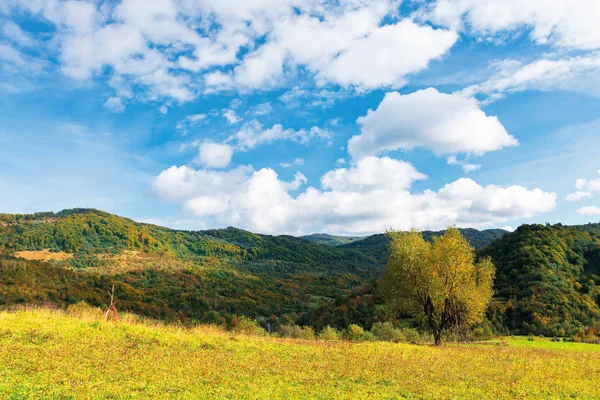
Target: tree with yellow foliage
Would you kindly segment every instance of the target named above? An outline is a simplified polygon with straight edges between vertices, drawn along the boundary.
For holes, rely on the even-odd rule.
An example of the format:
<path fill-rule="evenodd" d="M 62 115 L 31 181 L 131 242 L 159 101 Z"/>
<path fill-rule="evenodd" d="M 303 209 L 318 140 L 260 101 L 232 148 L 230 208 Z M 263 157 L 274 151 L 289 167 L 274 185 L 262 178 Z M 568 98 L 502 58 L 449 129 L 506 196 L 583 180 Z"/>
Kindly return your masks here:
<path fill-rule="evenodd" d="M 391 240 L 390 247 L 390 254 L 383 281 L 383 289 L 388 302 L 393 308 L 415 316 L 426 325 L 434 337 L 435 345 L 440 345 L 444 331 L 459 327 L 467 327 L 482 320 L 487 307 L 491 299 L 495 268 L 490 258 L 483 259 L 476 263 L 473 249 L 457 228 L 449 228 L 444 235 L 434 238 L 433 243 L 426 242 L 421 233 L 414 230 L 408 233 L 393 231 L 387 233 Z"/>

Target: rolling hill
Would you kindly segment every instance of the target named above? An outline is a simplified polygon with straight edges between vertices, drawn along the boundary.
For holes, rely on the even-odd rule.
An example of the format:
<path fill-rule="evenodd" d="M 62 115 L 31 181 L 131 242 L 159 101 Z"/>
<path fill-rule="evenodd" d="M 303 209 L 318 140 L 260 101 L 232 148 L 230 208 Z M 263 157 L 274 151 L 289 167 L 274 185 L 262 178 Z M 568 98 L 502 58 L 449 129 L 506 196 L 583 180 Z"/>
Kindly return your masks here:
<path fill-rule="evenodd" d="M 387 257 L 387 236 L 380 234 L 343 244 L 331 245 L 345 240 L 337 238 L 325 244 L 290 236 L 261 235 L 234 228 L 199 231 L 181 231 L 141 223 L 93 209 L 74 209 L 59 212 L 24 215 L 0 214 L 0 305 L 29 304 L 51 304 L 62 307 L 81 301 L 97 306 L 106 305 L 106 289 L 115 283 L 120 309 L 164 320 L 217 322 L 228 323 L 240 315 L 260 316 L 286 322 L 295 322 L 321 327 L 327 324 L 344 327 L 353 322 L 369 327 L 373 322 L 395 317 L 386 312 L 377 288 Z M 496 266 L 495 299 L 488 313 L 489 325 L 497 332 L 523 334 L 565 335 L 584 334 L 600 322 L 600 224 L 568 227 L 564 226 L 523 225 L 515 231 L 462 229 L 462 233 L 478 251 L 478 256 L 491 256 Z M 430 240 L 441 232 L 426 231 L 422 235 Z"/>

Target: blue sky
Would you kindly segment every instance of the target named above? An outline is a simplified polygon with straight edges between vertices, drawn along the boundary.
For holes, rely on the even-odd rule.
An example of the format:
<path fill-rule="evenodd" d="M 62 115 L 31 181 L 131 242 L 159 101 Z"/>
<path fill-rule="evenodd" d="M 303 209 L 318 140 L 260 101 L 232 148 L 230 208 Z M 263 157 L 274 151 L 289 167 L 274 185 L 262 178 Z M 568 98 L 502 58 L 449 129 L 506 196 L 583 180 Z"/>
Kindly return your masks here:
<path fill-rule="evenodd" d="M 305 233 L 368 234 L 391 228 L 440 229 L 450 225 L 481 228 L 513 227 L 530 222 L 578 224 L 600 220 L 600 37 L 600 10 L 593 0 L 512 0 L 483 2 L 474 0 L 399 1 L 389 0 L 192 0 L 120 1 L 5 0 L 0 9 L 0 212 L 25 213 L 76 207 L 94 207 L 142 221 L 184 229 L 204 229 L 232 225 L 263 233 Z"/>

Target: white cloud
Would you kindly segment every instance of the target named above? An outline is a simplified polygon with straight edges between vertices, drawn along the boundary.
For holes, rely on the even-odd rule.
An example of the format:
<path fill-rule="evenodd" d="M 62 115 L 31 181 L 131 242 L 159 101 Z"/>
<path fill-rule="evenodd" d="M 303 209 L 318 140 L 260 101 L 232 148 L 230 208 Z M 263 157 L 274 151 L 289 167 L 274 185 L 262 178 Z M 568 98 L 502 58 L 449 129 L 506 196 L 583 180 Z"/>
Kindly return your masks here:
<path fill-rule="evenodd" d="M 510 93 L 528 90 L 538 90 L 543 91 L 558 90 L 585 93 L 600 97 L 600 54 L 594 53 L 582 56 L 562 58 L 546 58 L 526 64 L 515 60 L 507 60 L 493 65 L 493 72 L 489 79 L 483 82 L 471 85 L 460 91 L 462 95 L 468 97 L 476 95 L 485 95 L 489 101 L 503 97 L 505 93 Z"/>
<path fill-rule="evenodd" d="M 252 149 L 264 144 L 269 144 L 275 141 L 284 140 L 297 142 L 303 144 L 307 144 L 312 140 L 321 139 L 331 139 L 331 132 L 315 126 L 308 130 L 302 129 L 300 130 L 286 129 L 281 125 L 277 124 L 265 129 L 258 121 L 254 120 L 244 125 L 237 133 L 229 137 L 228 142 L 234 142 L 237 148 L 244 150 Z"/>
<path fill-rule="evenodd" d="M 352 94 L 348 91 L 340 90 L 333 91 L 324 89 L 318 90 L 310 90 L 301 88 L 298 86 L 294 86 L 293 88 L 287 91 L 279 97 L 279 100 L 284 103 L 288 107 L 293 109 L 303 106 L 326 108 L 332 107 L 336 101 L 349 97 Z"/>
<path fill-rule="evenodd" d="M 327 81 L 337 83 L 344 87 L 355 86 L 361 89 L 372 89 L 380 87 L 399 87 L 404 85 L 407 75 L 426 69 L 430 61 L 437 59 L 447 53 L 457 40 L 457 36 L 455 32 L 443 30 L 436 30 L 428 26 L 420 26 L 409 20 L 404 20 L 394 25 L 388 25 L 380 27 L 373 31 L 370 36 L 360 40 L 334 60 L 329 66 L 320 70 L 316 77 L 323 83 Z"/>
<path fill-rule="evenodd" d="M 478 227 L 497 226 L 507 221 L 534 216 L 555 209 L 556 195 L 537 189 L 529 190 L 521 186 L 501 187 L 493 185 L 481 186 L 472 180 L 464 178 L 446 185 L 437 192 L 429 190 L 418 193 L 410 193 L 412 182 L 426 178 L 409 163 L 389 158 L 368 157 L 348 167 L 327 172 L 321 179 L 321 189 L 309 187 L 297 195 L 288 193 L 306 183 L 306 178 L 298 173 L 292 182 L 281 181 L 276 173 L 268 167 L 255 172 L 249 167 L 240 167 L 229 172 L 196 171 L 186 167 L 173 167 L 161 173 L 153 185 L 158 195 L 168 200 L 181 203 L 186 210 L 218 225 L 229 224 L 264 233 L 288 233 L 295 234 L 325 230 L 332 233 L 357 234 L 380 232 L 387 227 L 429 229 L 442 229 L 450 225 Z"/>
<path fill-rule="evenodd" d="M 109 97 L 104 104 L 105 105 L 103 106 L 112 112 L 119 113 L 125 110 L 125 106 L 124 106 L 120 97 Z"/>
<path fill-rule="evenodd" d="M 294 166 L 299 166 L 304 165 L 304 159 L 302 158 L 297 158 L 290 162 L 286 162 L 280 163 L 280 166 L 284 168 L 290 168 Z"/>
<path fill-rule="evenodd" d="M 600 177 L 595 179 L 589 179 L 591 180 L 581 178 L 576 180 L 575 187 L 576 185 L 576 192 L 572 193 L 565 197 L 565 200 L 570 201 L 578 201 L 587 198 L 592 198 L 596 193 L 600 193 Z M 598 173 L 600 176 L 600 169 Z"/>
<path fill-rule="evenodd" d="M 220 168 L 226 167 L 230 162 L 233 155 L 233 148 L 226 144 L 217 143 L 210 141 L 205 141 L 200 145 L 198 159 L 199 163 L 207 167 Z"/>
<path fill-rule="evenodd" d="M 321 179 L 322 188 L 343 191 L 358 191 L 384 189 L 392 186 L 395 190 L 408 189 L 414 181 L 428 178 L 419 172 L 409 163 L 385 157 L 381 158 L 371 156 L 363 158 L 350 168 L 342 168 L 333 170 L 326 173 Z"/>
<path fill-rule="evenodd" d="M 597 23 L 600 19 L 600 9 L 596 0 L 494 0 L 490 1 L 470 0 L 437 0 L 432 6 L 430 12 L 426 17 L 437 23 L 459 29 L 464 21 L 475 32 L 482 36 L 492 36 L 502 32 L 520 29 L 526 26 L 533 29 L 527 29 L 532 40 L 540 44 L 550 43 L 556 46 L 574 49 L 595 49 L 600 48 L 600 27 Z"/>
<path fill-rule="evenodd" d="M 273 110 L 272 106 L 269 102 L 265 102 L 265 103 L 258 104 L 258 105 L 254 107 L 254 114 L 258 116 L 262 116 L 270 114 Z"/>
<path fill-rule="evenodd" d="M 564 200 L 571 202 L 579 201 L 586 198 L 592 198 L 593 194 L 589 192 L 577 191 L 566 196 Z"/>
<path fill-rule="evenodd" d="M 235 82 L 245 88 L 252 89 L 257 89 L 266 88 L 277 85 L 283 77 L 284 51 L 276 45 L 270 44 L 266 44 L 254 53 L 248 56 L 244 59 L 243 63 L 235 68 Z"/>
<path fill-rule="evenodd" d="M 0 44 L 0 60 L 2 60 L 13 64 L 18 67 L 25 66 L 26 62 L 22 54 L 10 46 L 5 44 Z"/>
<path fill-rule="evenodd" d="M 291 182 L 287 182 L 283 184 L 283 187 L 287 190 L 291 191 L 298 190 L 300 187 L 308 182 L 308 180 L 305 175 L 304 175 L 298 171 L 294 176 L 294 180 Z"/>
<path fill-rule="evenodd" d="M 9 21 L 4 24 L 2 28 L 2 32 L 5 37 L 9 39 L 13 42 L 22 46 L 29 47 L 33 46 L 36 43 L 32 36 L 28 33 L 22 30 L 18 25 L 11 21 Z"/>
<path fill-rule="evenodd" d="M 190 129 L 200 124 L 207 119 L 207 115 L 203 113 L 193 114 L 188 116 L 177 124 L 176 127 L 183 135 L 187 135 Z"/>
<path fill-rule="evenodd" d="M 479 155 L 505 147 L 518 145 L 518 141 L 508 133 L 496 117 L 487 115 L 481 110 L 477 101 L 453 94 L 440 93 L 436 89 L 431 88 L 404 95 L 394 92 L 388 93 L 375 111 L 370 110 L 366 116 L 358 118 L 357 122 L 361 127 L 361 134 L 350 139 L 348 146 L 349 153 L 356 159 L 368 155 L 374 155 L 386 151 L 401 149 L 407 150 L 419 147 L 427 147 L 439 154 L 448 154 L 463 153 Z"/>
<path fill-rule="evenodd" d="M 241 121 L 241 118 L 236 115 L 235 111 L 231 109 L 226 109 L 228 110 L 224 110 L 222 116 L 227 120 L 229 124 L 235 124 L 240 121 Z"/>
<path fill-rule="evenodd" d="M 594 206 L 589 206 L 587 207 L 583 207 L 577 210 L 577 213 L 584 215 L 591 216 L 600 216 L 600 207 Z"/>
<path fill-rule="evenodd" d="M 162 198 L 168 201 L 175 202 L 184 202 L 193 198 L 231 192 L 248 179 L 249 175 L 253 172 L 251 167 L 243 166 L 225 172 L 221 171 L 200 170 L 196 170 L 186 166 L 177 167 L 173 166 L 168 169 L 161 172 L 156 178 L 153 183 L 153 187 L 156 193 Z"/>
<path fill-rule="evenodd" d="M 461 168 L 464 172 L 468 174 L 468 173 L 473 172 L 480 169 L 482 165 L 478 164 L 474 164 L 468 163 L 464 160 L 462 161 L 458 160 L 456 156 L 451 156 L 447 158 L 447 163 L 448 165 L 457 166 L 461 166 Z"/>
<path fill-rule="evenodd" d="M 453 31 L 418 24 L 410 19 L 401 19 L 397 11 L 399 2 L 395 0 L 302 1 L 298 0 L 173 0 L 69 1 L 54 0 L 44 1 L 9 0 L 2 7 L 1 12 L 10 13 L 17 8 L 54 25 L 51 50 L 53 59 L 58 59 L 63 73 L 71 78 L 82 81 L 108 76 L 135 90 L 131 97 L 139 100 L 188 102 L 201 95 L 223 90 L 235 90 L 242 92 L 267 89 L 288 83 L 300 75 L 315 79 L 321 85 L 332 83 L 361 90 L 403 85 L 407 75 L 426 69 L 429 62 L 446 54 L 458 38 Z M 15 24 L 9 23 L 3 27 L 14 41 L 27 45 L 33 40 Z M 325 89 L 315 98 L 313 106 L 328 107 L 339 97 L 339 92 Z"/>

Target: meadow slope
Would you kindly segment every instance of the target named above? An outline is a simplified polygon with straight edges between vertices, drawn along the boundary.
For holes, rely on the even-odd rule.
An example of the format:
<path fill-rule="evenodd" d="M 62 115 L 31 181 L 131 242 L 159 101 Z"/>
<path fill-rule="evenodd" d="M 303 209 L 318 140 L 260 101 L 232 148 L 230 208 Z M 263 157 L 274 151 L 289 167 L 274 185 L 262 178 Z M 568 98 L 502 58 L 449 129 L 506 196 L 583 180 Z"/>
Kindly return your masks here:
<path fill-rule="evenodd" d="M 159 324 L 154 326 L 128 321 L 104 323 L 91 317 L 74 317 L 59 311 L 31 310 L 0 313 L 0 397 L 16 399 L 65 398 L 227 398 L 235 399 L 294 398 L 340 399 L 375 398 L 387 399 L 410 398 L 570 398 L 591 399 L 600 397 L 600 346 L 568 343 L 533 342 L 534 347 L 523 341 L 510 342 L 506 345 L 493 344 L 433 346 L 384 343 L 314 342 L 240 336 L 209 326 L 186 329 Z"/>

